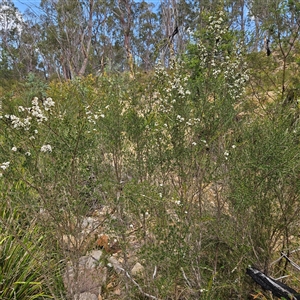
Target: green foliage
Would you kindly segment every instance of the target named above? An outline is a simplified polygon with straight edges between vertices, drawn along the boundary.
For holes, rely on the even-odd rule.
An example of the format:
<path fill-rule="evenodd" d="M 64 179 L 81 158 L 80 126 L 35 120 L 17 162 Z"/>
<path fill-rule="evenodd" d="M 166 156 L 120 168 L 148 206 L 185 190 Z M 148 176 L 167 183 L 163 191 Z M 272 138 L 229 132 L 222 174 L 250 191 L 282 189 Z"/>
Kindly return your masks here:
<path fill-rule="evenodd" d="M 15 257 L 25 265 L 18 265 L 21 275 L 9 283 L 20 281 L 28 283 L 19 286 L 20 293 L 43 292 L 42 285 L 47 267 L 51 266 L 46 288 L 61 289 L 60 268 L 56 264 L 40 265 L 36 272 L 27 265 L 28 259 L 44 256 L 50 259 L 76 262 L 92 245 L 82 240 L 83 220 L 97 209 L 109 208 L 109 212 L 101 222 L 103 228 L 118 238 L 122 251 L 124 271 L 130 270 L 133 257 L 144 265 L 144 276 L 132 279 L 119 274 L 120 282 L 126 281 L 124 299 L 140 299 L 148 295 L 162 299 L 229 299 L 246 298 L 250 288 L 245 279 L 245 266 L 252 262 L 276 272 L 287 272 L 281 262 L 271 268 L 271 263 L 281 250 L 287 251 L 297 246 L 299 191 L 299 112 L 297 103 L 283 105 L 282 101 L 286 91 L 273 93 L 274 101 L 265 101 L 263 92 L 287 85 L 285 81 L 292 73 L 291 69 L 278 70 L 279 63 L 259 54 L 243 56 L 243 49 L 235 35 L 227 26 L 227 16 L 222 12 L 202 17 L 207 23 L 207 28 L 196 34 L 186 54 L 179 58 L 171 57 L 168 68 L 158 62 L 153 73 L 136 75 L 134 79 L 125 74 L 81 77 L 64 82 L 52 81 L 47 85 L 30 73 L 22 90 L 12 98 L 7 95 L 1 109 L 0 144 L 0 190 L 3 196 L 8 196 L 11 211 L 5 212 L 5 218 L 11 217 L 19 226 L 5 225 L 13 231 L 2 232 L 3 257 Z M 72 254 L 64 245 L 66 237 L 81 241 L 73 244 Z M 248 77 L 259 101 L 252 101 Z M 28 256 L 24 246 L 35 252 L 37 256 Z M 37 233 L 44 238 L 32 242 Z M 61 298 L 55 290 L 50 296 Z M 4 259 L 3 263 L 12 264 L 11 259 Z M 16 215 L 21 206 L 24 214 Z M 244 58 L 250 61 L 248 70 Z"/>
<path fill-rule="evenodd" d="M 0 295 L 1 299 L 6 300 L 14 299 L 18 300 L 25 299 L 42 299 L 53 298 L 49 293 L 47 285 L 47 269 L 50 272 L 49 268 L 50 262 L 46 260 L 46 255 L 42 247 L 43 243 L 43 237 L 35 223 L 24 225 L 22 216 L 16 209 L 12 210 L 8 209 L 8 205 L 2 201 L 1 206 L 1 211 L 0 220 L 1 224 L 0 239 Z"/>
<path fill-rule="evenodd" d="M 291 238 L 295 233 L 296 225 L 298 221 L 297 212 L 299 204 L 299 186 L 297 179 L 299 172 L 298 138 L 297 129 L 291 127 L 289 118 L 285 117 L 274 122 L 257 120 L 244 127 L 240 142 L 232 152 L 230 157 L 233 161 L 231 165 L 231 185 L 230 196 L 235 215 L 243 217 L 239 220 L 241 228 L 246 228 L 245 224 L 252 225 L 249 227 L 255 229 L 255 224 L 259 224 L 259 228 L 248 233 L 244 232 L 249 238 L 248 242 L 257 251 L 263 251 L 260 255 L 261 259 L 268 263 L 272 253 L 279 248 L 285 249 L 290 247 Z M 244 211 L 248 212 L 246 216 L 239 213 Z"/>

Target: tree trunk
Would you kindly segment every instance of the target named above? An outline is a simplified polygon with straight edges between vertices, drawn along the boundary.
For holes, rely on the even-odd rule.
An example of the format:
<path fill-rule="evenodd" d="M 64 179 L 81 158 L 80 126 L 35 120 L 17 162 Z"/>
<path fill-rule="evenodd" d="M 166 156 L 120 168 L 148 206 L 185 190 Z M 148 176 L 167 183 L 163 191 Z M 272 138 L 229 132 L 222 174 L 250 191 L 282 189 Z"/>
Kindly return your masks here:
<path fill-rule="evenodd" d="M 82 53 L 84 57 L 82 65 L 78 73 L 78 76 L 83 76 L 86 70 L 86 69 L 88 62 L 89 54 L 91 46 L 92 35 L 93 19 L 94 0 L 90 0 L 89 3 L 89 13 L 88 28 L 88 32 L 86 46 L 85 48 L 84 41 L 84 33 L 82 34 L 81 41 L 81 47 Z"/>

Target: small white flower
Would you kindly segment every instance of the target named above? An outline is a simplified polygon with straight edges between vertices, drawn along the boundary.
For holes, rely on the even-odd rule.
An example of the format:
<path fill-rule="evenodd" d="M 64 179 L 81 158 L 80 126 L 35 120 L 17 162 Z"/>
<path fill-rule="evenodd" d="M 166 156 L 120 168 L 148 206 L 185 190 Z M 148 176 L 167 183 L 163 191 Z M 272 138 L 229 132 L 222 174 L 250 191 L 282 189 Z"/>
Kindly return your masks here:
<path fill-rule="evenodd" d="M 17 151 L 17 147 L 13 146 L 11 150 L 15 152 Z"/>
<path fill-rule="evenodd" d="M 130 224 L 129 226 L 130 228 L 134 228 L 133 224 Z"/>
<path fill-rule="evenodd" d="M 232 148 L 235 149 L 236 147 L 236 145 L 232 145 Z"/>
<path fill-rule="evenodd" d="M 55 103 L 54 102 L 52 99 L 53 98 L 48 97 L 48 99 L 47 97 L 45 101 L 44 99 L 43 105 L 46 111 L 50 110 L 51 108 L 52 107 L 53 107 Z"/>
<path fill-rule="evenodd" d="M 32 105 L 37 106 L 38 106 L 38 99 L 39 98 L 35 97 L 34 98 L 32 101 Z"/>
<path fill-rule="evenodd" d="M 29 151 L 24 154 L 27 156 L 31 156 L 31 153 Z"/>
<path fill-rule="evenodd" d="M 178 200 L 174 202 L 176 203 L 174 204 L 181 205 L 181 202 L 182 201 Z"/>
<path fill-rule="evenodd" d="M 195 146 L 198 144 L 196 142 L 192 142 L 192 145 Z"/>
<path fill-rule="evenodd" d="M 43 145 L 41 148 L 41 152 L 46 152 L 44 153 L 48 152 L 52 152 L 52 148 L 51 145 L 47 144 L 48 145 Z"/>
<path fill-rule="evenodd" d="M 185 93 L 182 86 L 180 86 L 178 90 L 178 94 L 182 95 L 186 94 Z"/>
<path fill-rule="evenodd" d="M 1 164 L 0 167 L 3 171 L 4 170 L 8 168 L 10 164 L 10 162 L 5 162 Z"/>
<path fill-rule="evenodd" d="M 226 160 L 228 160 L 229 152 L 228 150 L 225 150 L 224 155 Z"/>
<path fill-rule="evenodd" d="M 178 122 L 183 122 L 184 121 L 184 117 L 180 116 L 182 115 L 177 115 L 176 119 L 180 121 Z"/>

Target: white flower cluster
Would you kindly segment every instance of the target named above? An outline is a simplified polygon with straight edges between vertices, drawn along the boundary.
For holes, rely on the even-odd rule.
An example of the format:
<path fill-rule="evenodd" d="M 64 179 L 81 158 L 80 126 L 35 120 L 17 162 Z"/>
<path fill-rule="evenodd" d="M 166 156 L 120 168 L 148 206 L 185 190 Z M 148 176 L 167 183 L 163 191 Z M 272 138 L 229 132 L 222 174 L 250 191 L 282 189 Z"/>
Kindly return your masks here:
<path fill-rule="evenodd" d="M 86 112 L 88 122 L 91 123 L 95 125 L 98 119 L 101 118 L 105 118 L 105 115 L 100 108 L 98 111 L 99 112 L 94 113 L 90 110 L 90 106 L 88 104 L 85 108 L 85 114 Z M 110 106 L 106 106 L 105 109 L 108 109 L 109 107 Z"/>
<path fill-rule="evenodd" d="M 185 120 L 184 117 L 183 117 L 179 115 L 178 114 L 176 118 L 179 122 L 183 122 Z"/>
<path fill-rule="evenodd" d="M 192 94 L 191 93 L 190 91 L 186 89 L 186 83 L 188 80 L 189 79 L 187 75 L 183 77 L 179 75 L 179 77 L 175 77 L 170 83 L 171 85 L 171 89 L 177 91 L 177 92 L 180 97 L 184 97 L 186 95 Z"/>
<path fill-rule="evenodd" d="M 225 161 L 226 160 L 228 160 L 230 154 L 229 150 L 226 149 L 224 152 Z M 237 148 L 235 147 L 237 146 L 233 144 L 231 147 L 233 149 Z"/>
<path fill-rule="evenodd" d="M 165 68 L 162 64 L 160 60 L 159 60 L 156 65 L 155 68 L 155 76 L 160 79 L 166 77 L 168 77 L 168 73 L 167 73 Z"/>
<path fill-rule="evenodd" d="M 247 67 L 247 63 L 242 63 L 242 59 L 240 54 L 232 61 L 227 61 L 224 73 L 224 77 L 226 80 L 227 89 L 230 96 L 234 99 L 240 99 L 243 94 L 244 93 L 246 84 L 249 79 Z"/>
<path fill-rule="evenodd" d="M 222 26 L 225 20 L 225 15 L 224 11 L 219 11 L 217 15 L 215 16 L 211 16 L 209 17 L 209 21 L 208 30 L 212 33 L 213 33 L 215 38 L 218 42 L 219 44 L 222 40 L 222 35 L 226 34 L 227 32 L 227 31 L 226 27 Z"/>
<path fill-rule="evenodd" d="M 165 113 L 169 113 L 173 111 L 175 103 L 181 100 L 184 100 L 192 93 L 188 90 L 187 86 L 189 78 L 189 75 L 185 74 L 181 69 L 180 62 L 176 61 L 176 59 L 172 58 L 170 63 L 172 72 L 168 73 L 165 68 L 162 67 L 160 63 L 156 66 L 155 71 L 155 75 L 159 80 L 164 88 L 165 89 L 155 91 L 152 96 L 152 98 L 154 101 L 154 106 L 156 106 L 159 112 Z"/>
<path fill-rule="evenodd" d="M 10 163 L 8 160 L 7 162 L 3 162 L 0 166 L 0 169 L 4 170 L 3 171 L 7 169 L 9 167 Z M 4 176 L 3 175 L 2 171 L 1 173 L 0 171 L 0 177 Z"/>
<path fill-rule="evenodd" d="M 189 88 L 190 80 L 190 73 L 187 73 L 183 62 L 173 57 L 169 69 L 162 67 L 159 63 L 155 70 L 155 74 L 158 79 L 158 83 L 157 87 L 150 97 L 151 107 L 149 111 L 152 115 L 153 111 L 160 118 L 156 118 L 157 122 L 153 123 L 155 132 L 159 133 L 159 137 L 157 139 L 161 146 L 171 149 L 174 147 L 172 140 L 172 136 L 173 128 L 176 127 L 182 132 L 183 137 L 188 144 L 192 143 L 191 137 L 193 136 L 193 127 L 201 122 L 198 116 L 198 111 L 194 109 L 193 102 L 190 96 L 192 94 Z"/>
<path fill-rule="evenodd" d="M 3 170 L 7 169 L 9 167 L 10 163 L 9 161 L 7 162 L 5 162 L 0 165 L 0 168 Z"/>
<path fill-rule="evenodd" d="M 207 30 L 212 39 L 213 45 L 213 49 L 208 49 L 205 43 L 201 41 L 197 44 L 200 56 L 200 67 L 205 70 L 208 66 L 214 79 L 222 78 L 222 80 L 225 84 L 225 88 L 232 99 L 237 100 L 241 97 L 245 89 L 245 85 L 249 78 L 247 69 L 247 65 L 243 61 L 241 53 L 242 52 L 239 45 L 235 46 L 233 44 L 232 54 L 230 58 L 222 48 L 222 43 L 228 43 L 229 41 L 225 39 L 229 32 L 228 27 L 225 21 L 225 13 L 222 10 L 215 15 L 209 17 L 209 23 Z"/>
<path fill-rule="evenodd" d="M 32 101 L 32 106 L 29 111 L 29 112 L 32 116 L 36 118 L 36 119 L 39 124 L 43 122 L 43 121 L 47 121 L 47 117 L 44 115 L 42 110 L 39 105 L 37 96 Z"/>
<path fill-rule="evenodd" d="M 26 130 L 29 130 L 31 123 L 31 119 L 33 119 L 29 116 L 25 118 L 21 118 L 14 115 L 10 115 L 6 114 L 5 117 L 6 119 L 10 121 L 13 127 L 14 128 L 18 129 L 22 128 Z"/>
<path fill-rule="evenodd" d="M 47 111 L 51 110 L 52 106 L 53 108 L 55 104 L 52 98 L 49 97 L 47 98 L 43 101 L 43 105 L 46 112 Z"/>
<path fill-rule="evenodd" d="M 186 123 L 187 126 L 192 126 L 198 123 L 200 123 L 200 118 L 190 118 Z"/>
<path fill-rule="evenodd" d="M 40 150 L 40 151 L 45 153 L 50 152 L 51 153 L 52 152 L 52 148 L 51 145 L 47 144 L 45 145 L 43 145 Z"/>
<path fill-rule="evenodd" d="M 37 124 L 39 125 L 48 120 L 48 116 L 47 115 L 51 114 L 51 110 L 55 104 L 53 100 L 49 97 L 41 101 L 35 96 L 32 101 L 32 107 L 27 107 L 19 106 L 18 109 L 20 115 L 24 115 L 23 117 L 19 116 L 7 114 L 3 116 L 9 121 L 13 128 L 18 130 L 22 129 L 26 131 L 30 131 L 32 134 L 29 138 L 29 140 L 34 140 L 36 139 L 35 135 L 39 132 L 37 129 L 32 128 L 32 124 Z M 40 151 L 43 152 L 52 152 L 52 147 L 48 144 L 41 146 Z M 3 171 L 9 166 L 9 162 L 1 164 L 0 167 Z M 12 152 L 18 152 L 18 147 L 14 145 L 11 149 Z M 31 152 L 27 151 L 24 155 L 28 157 L 31 156 Z M 39 104 L 42 103 L 42 105 Z"/>
<path fill-rule="evenodd" d="M 226 150 L 224 152 L 225 159 L 228 160 L 229 152 L 230 151 Z"/>
<path fill-rule="evenodd" d="M 38 98 L 34 97 L 32 101 L 32 105 L 31 107 L 27 107 L 19 106 L 17 110 L 21 113 L 25 112 L 26 114 L 27 112 L 27 116 L 22 118 L 14 115 L 10 115 L 6 114 L 5 117 L 8 121 L 10 121 L 13 127 L 14 128 L 19 129 L 23 129 L 27 131 L 30 129 L 31 124 L 33 120 L 36 120 L 38 124 L 40 124 L 48 120 L 47 116 L 45 115 L 45 111 L 47 111 L 51 113 L 51 109 L 54 105 L 54 101 L 50 98 L 46 98 L 43 102 L 43 107 L 40 107 Z"/>

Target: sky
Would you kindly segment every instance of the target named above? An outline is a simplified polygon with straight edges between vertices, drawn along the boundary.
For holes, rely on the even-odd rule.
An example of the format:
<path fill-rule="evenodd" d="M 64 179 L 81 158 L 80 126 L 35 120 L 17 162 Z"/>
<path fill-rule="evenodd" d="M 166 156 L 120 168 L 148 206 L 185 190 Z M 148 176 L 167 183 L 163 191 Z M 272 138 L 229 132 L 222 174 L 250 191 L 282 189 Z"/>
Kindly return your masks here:
<path fill-rule="evenodd" d="M 27 9 L 34 9 L 34 7 L 39 6 L 40 2 L 40 0 L 14 0 L 12 1 L 15 5 L 20 11 L 20 12 L 24 12 Z"/>
<path fill-rule="evenodd" d="M 15 5 L 20 11 L 22 13 L 27 9 L 33 9 L 34 11 L 34 7 L 40 6 L 39 5 L 41 0 L 14 0 L 12 1 Z M 160 0 L 150 0 L 146 2 L 150 2 L 153 3 L 157 6 L 160 2 Z"/>

